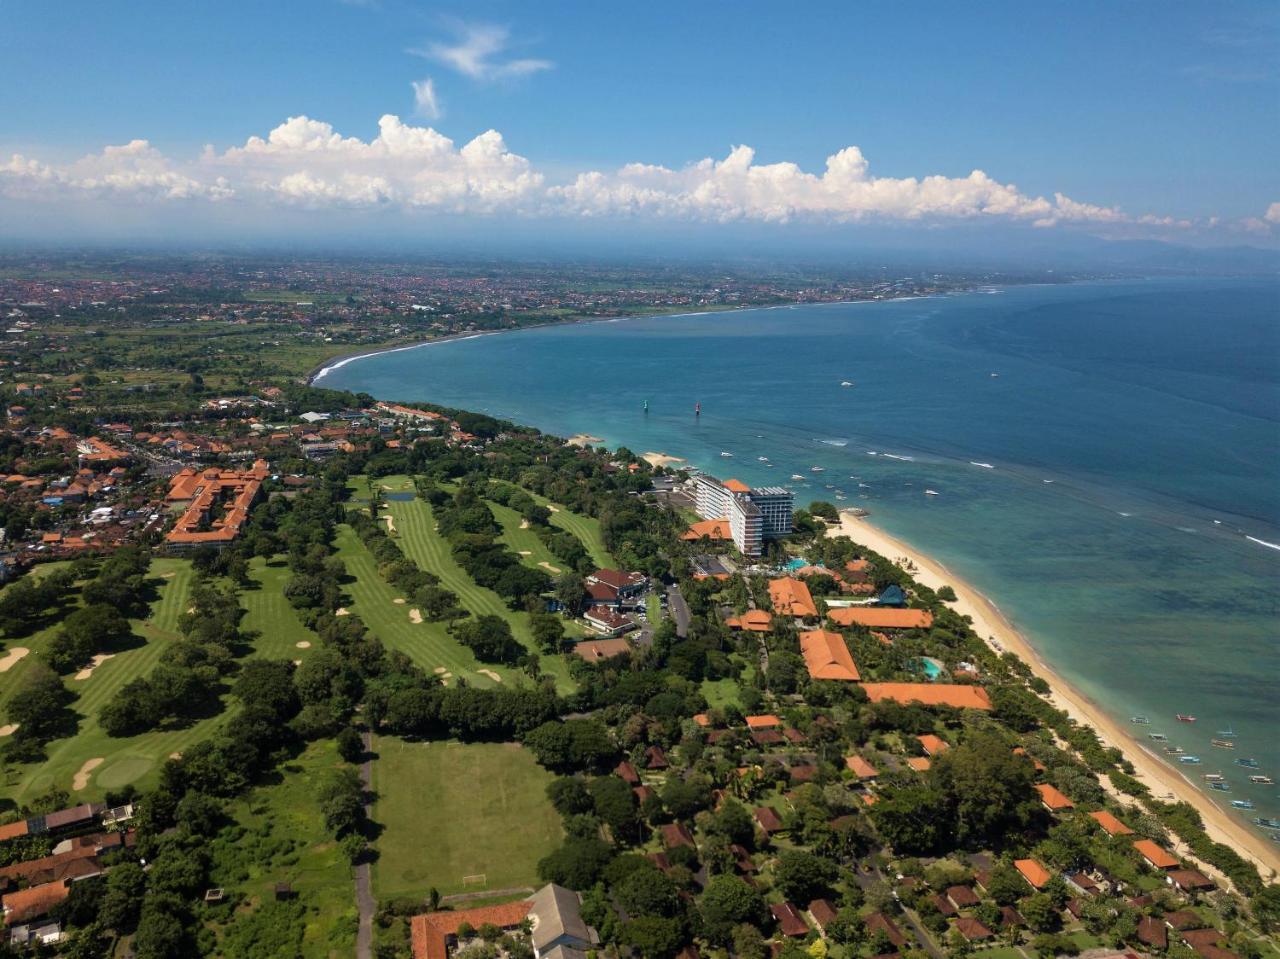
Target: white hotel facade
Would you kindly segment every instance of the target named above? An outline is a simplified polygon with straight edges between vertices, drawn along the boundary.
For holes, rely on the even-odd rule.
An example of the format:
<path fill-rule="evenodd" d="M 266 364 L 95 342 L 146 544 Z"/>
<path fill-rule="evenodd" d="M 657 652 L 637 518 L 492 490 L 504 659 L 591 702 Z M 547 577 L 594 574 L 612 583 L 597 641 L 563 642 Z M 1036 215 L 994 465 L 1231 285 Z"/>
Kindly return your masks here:
<path fill-rule="evenodd" d="M 787 535 L 792 532 L 793 492 L 781 487 L 751 488 L 736 480 L 731 479 L 723 482 L 707 474 L 700 474 L 694 479 L 696 510 L 703 519 L 728 519 L 733 542 L 745 556 L 755 558 L 761 554 L 763 540 Z"/>

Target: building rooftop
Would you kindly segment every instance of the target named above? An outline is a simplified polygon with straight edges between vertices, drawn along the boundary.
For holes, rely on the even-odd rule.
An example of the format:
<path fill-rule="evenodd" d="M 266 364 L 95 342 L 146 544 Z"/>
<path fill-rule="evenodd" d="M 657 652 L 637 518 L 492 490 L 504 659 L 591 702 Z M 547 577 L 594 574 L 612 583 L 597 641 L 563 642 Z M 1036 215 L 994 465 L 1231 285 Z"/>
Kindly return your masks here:
<path fill-rule="evenodd" d="M 988 710 L 992 708 L 988 694 L 982 687 L 970 685 L 954 685 L 927 683 L 865 683 L 863 687 L 872 702 L 890 701 L 905 704 L 916 703 L 926 706 L 945 706 Z"/>
<path fill-rule="evenodd" d="M 838 633 L 822 630 L 800 632 L 799 638 L 801 651 L 811 678 L 815 680 L 860 681 L 860 674 L 843 637 Z"/>

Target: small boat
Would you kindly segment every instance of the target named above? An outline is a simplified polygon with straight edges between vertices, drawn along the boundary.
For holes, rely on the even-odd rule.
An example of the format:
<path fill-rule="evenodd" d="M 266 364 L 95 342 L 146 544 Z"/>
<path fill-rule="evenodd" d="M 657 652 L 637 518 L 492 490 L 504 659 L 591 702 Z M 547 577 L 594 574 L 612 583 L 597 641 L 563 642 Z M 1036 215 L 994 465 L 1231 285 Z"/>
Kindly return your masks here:
<path fill-rule="evenodd" d="M 1203 761 L 1198 756 L 1190 755 L 1179 756 L 1179 762 L 1185 764 L 1199 764 Z"/>
<path fill-rule="evenodd" d="M 1246 758 L 1242 757 L 1235 760 L 1236 764 L 1243 767 L 1256 769 L 1260 767 L 1259 762 L 1253 758 Z"/>
<path fill-rule="evenodd" d="M 804 475 L 798 474 L 792 474 L 790 478 L 791 480 L 801 481 L 805 479 Z"/>
<path fill-rule="evenodd" d="M 1176 719 L 1181 722 L 1188 723 L 1193 723 L 1197 721 L 1197 717 L 1186 714 L 1176 714 Z"/>
<path fill-rule="evenodd" d="M 970 461 L 970 465 L 973 465 L 981 468 L 988 469 L 994 469 L 994 467 L 991 463 L 976 461 Z"/>
<path fill-rule="evenodd" d="M 1167 736 L 1162 733 L 1153 733 L 1149 734 L 1149 738 L 1154 741 L 1159 742 L 1167 742 Z"/>
<path fill-rule="evenodd" d="M 1230 791 L 1230 785 L 1224 781 L 1220 782 L 1213 782 L 1209 784 L 1211 789 L 1218 791 L 1226 792 Z"/>
<path fill-rule="evenodd" d="M 734 454 L 730 452 L 722 451 L 719 455 L 725 458 L 732 458 Z"/>
<path fill-rule="evenodd" d="M 1214 738 L 1210 740 L 1211 745 L 1218 748 L 1229 749 L 1234 749 L 1235 745 L 1233 741 Z"/>
<path fill-rule="evenodd" d="M 1247 777 L 1251 783 L 1263 785 L 1273 785 L 1274 781 L 1272 778 L 1264 775 L 1254 775 Z"/>
<path fill-rule="evenodd" d="M 852 387 L 854 384 L 850 381 L 844 380 L 846 381 L 842 381 L 840 385 L 843 387 Z"/>
<path fill-rule="evenodd" d="M 1185 751 L 1182 747 L 1173 745 L 1165 747 L 1165 753 L 1173 755 L 1178 755 L 1184 753 Z"/>
<path fill-rule="evenodd" d="M 1225 730 L 1218 730 L 1216 734 L 1218 736 L 1225 739 L 1233 739 L 1236 735 L 1231 727 L 1229 727 Z"/>
<path fill-rule="evenodd" d="M 1232 800 L 1231 805 L 1236 808 L 1250 810 L 1255 808 L 1254 802 L 1250 800 Z"/>
<path fill-rule="evenodd" d="M 1255 825 L 1270 829 L 1280 829 L 1280 819 L 1264 817 L 1258 817 L 1252 820 Z"/>
<path fill-rule="evenodd" d="M 1204 780 L 1210 783 L 1221 782 L 1225 781 L 1223 776 L 1218 773 L 1208 773 L 1203 776 Z"/>
<path fill-rule="evenodd" d="M 1129 719 L 1132 724 L 1147 725 L 1151 722 L 1147 716 L 1134 716 Z"/>
<path fill-rule="evenodd" d="M 756 459 L 761 462 L 768 462 L 768 457 L 764 456 L 760 456 Z"/>
<path fill-rule="evenodd" d="M 990 375 L 991 378 L 998 378 L 1000 374 L 997 372 L 991 372 Z"/>
<path fill-rule="evenodd" d="M 843 501 L 847 499 L 845 495 L 837 493 L 835 497 L 838 501 Z"/>
<path fill-rule="evenodd" d="M 814 465 L 810 468 L 810 472 L 819 473 L 826 471 L 823 467 Z"/>
<path fill-rule="evenodd" d="M 924 491 L 925 495 L 935 496 L 940 495 L 937 491 L 931 489 L 927 489 Z"/>

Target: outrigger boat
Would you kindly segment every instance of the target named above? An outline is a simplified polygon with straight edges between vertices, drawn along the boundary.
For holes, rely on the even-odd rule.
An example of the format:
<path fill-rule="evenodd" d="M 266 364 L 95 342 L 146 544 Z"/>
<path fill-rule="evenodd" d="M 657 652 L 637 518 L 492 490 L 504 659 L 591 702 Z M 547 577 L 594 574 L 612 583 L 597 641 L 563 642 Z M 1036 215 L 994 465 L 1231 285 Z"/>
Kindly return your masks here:
<path fill-rule="evenodd" d="M 1167 742 L 1167 736 L 1162 733 L 1153 733 L 1149 734 L 1149 738 L 1154 741 L 1159 742 Z"/>
<path fill-rule="evenodd" d="M 1237 765 L 1248 768 L 1259 768 L 1260 764 L 1255 758 L 1239 758 L 1234 761 Z"/>
<path fill-rule="evenodd" d="M 1234 800 L 1230 802 L 1233 807 L 1243 809 L 1251 809 L 1255 808 L 1254 802 L 1250 800 Z"/>
<path fill-rule="evenodd" d="M 1225 781 L 1223 776 L 1218 773 L 1208 773 L 1203 775 L 1203 777 L 1206 782 L 1213 783 L 1221 782 Z"/>
<path fill-rule="evenodd" d="M 1236 734 L 1234 732 L 1233 728 L 1229 726 L 1226 730 L 1217 730 L 1216 735 L 1223 738 L 1234 738 Z"/>
<path fill-rule="evenodd" d="M 1197 721 L 1197 717 L 1186 714 L 1176 714 L 1176 719 L 1181 722 L 1189 723 L 1193 723 Z"/>
<path fill-rule="evenodd" d="M 1269 829 L 1280 829 L 1280 819 L 1264 817 L 1257 817 L 1252 820 L 1253 824 Z"/>
<path fill-rule="evenodd" d="M 1149 724 L 1150 722 L 1149 718 L 1145 716 L 1134 716 L 1129 719 L 1132 724 L 1145 725 Z"/>
<path fill-rule="evenodd" d="M 1178 760 L 1180 763 L 1187 764 L 1200 764 L 1202 760 L 1198 756 L 1190 755 L 1181 755 Z"/>
<path fill-rule="evenodd" d="M 1214 738 L 1210 740 L 1211 745 L 1218 748 L 1231 749 L 1235 749 L 1235 743 L 1229 740 L 1219 739 Z"/>
<path fill-rule="evenodd" d="M 1220 782 L 1213 782 L 1209 784 L 1211 789 L 1225 792 L 1230 791 L 1230 785 L 1224 781 Z"/>
<path fill-rule="evenodd" d="M 1184 753 L 1185 751 L 1182 747 L 1174 745 L 1165 747 L 1165 753 L 1173 755 L 1178 755 Z"/>
<path fill-rule="evenodd" d="M 1247 777 L 1251 783 L 1263 785 L 1273 785 L 1274 781 L 1272 778 L 1264 775 L 1254 775 Z"/>

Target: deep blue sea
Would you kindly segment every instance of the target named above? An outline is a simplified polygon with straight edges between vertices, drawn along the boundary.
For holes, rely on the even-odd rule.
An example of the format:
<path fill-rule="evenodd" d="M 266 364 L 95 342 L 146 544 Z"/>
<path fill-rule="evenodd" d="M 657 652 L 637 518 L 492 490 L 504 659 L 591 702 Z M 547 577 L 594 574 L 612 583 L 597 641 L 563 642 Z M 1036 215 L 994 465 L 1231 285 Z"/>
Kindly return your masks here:
<path fill-rule="evenodd" d="M 1193 278 L 1018 287 L 937 298 L 782 308 L 582 324 L 449 341 L 352 361 L 324 375 L 322 385 L 484 411 L 565 436 L 584 431 L 639 452 L 662 450 L 725 478 L 793 486 L 801 503 L 818 498 L 870 510 L 873 522 L 935 556 L 994 600 L 1056 670 L 1122 721 L 1141 713 L 1153 720 L 1134 734 L 1161 732 L 1205 762 L 1180 769 L 1199 785 L 1202 773 L 1222 771 L 1233 789 L 1214 800 L 1252 799 L 1258 809 L 1235 815 L 1280 817 L 1280 786 L 1252 786 L 1234 758 L 1253 756 L 1280 781 L 1280 547 L 1280 496 L 1280 282 Z M 1213 748 L 1208 740 L 1230 728 L 1239 746 L 1232 752 Z M 1173 720 L 1178 711 L 1200 717 L 1193 727 Z"/>

